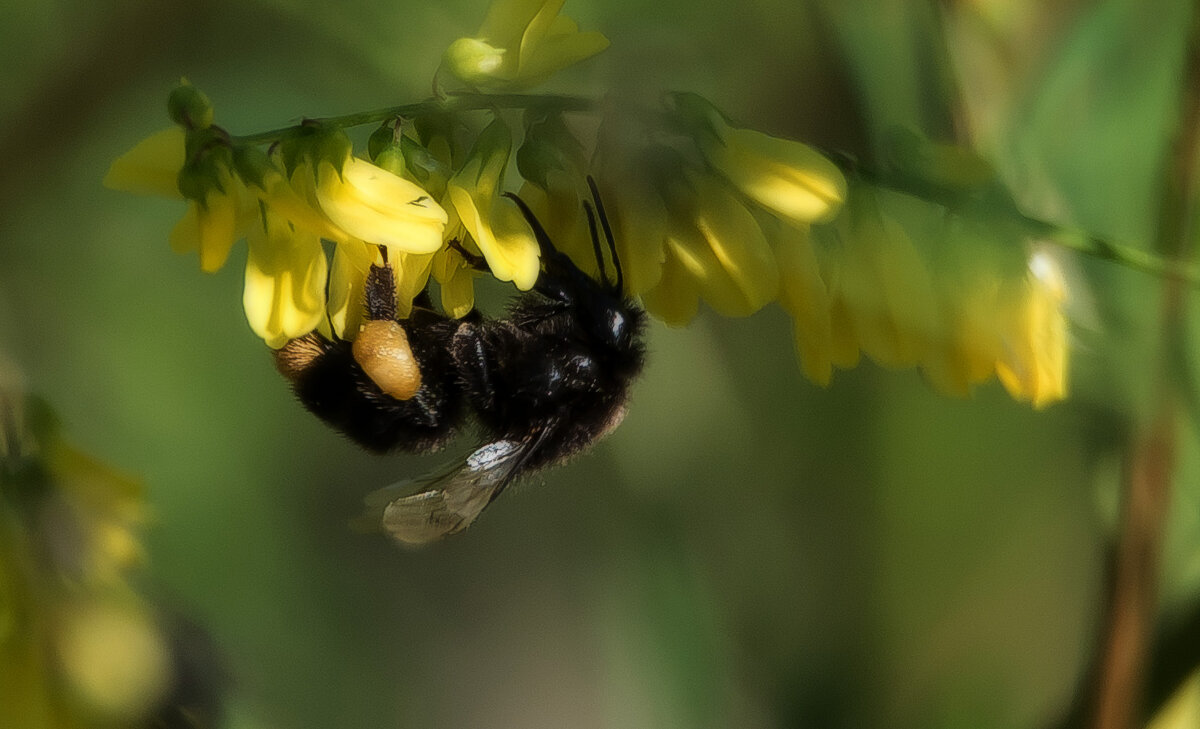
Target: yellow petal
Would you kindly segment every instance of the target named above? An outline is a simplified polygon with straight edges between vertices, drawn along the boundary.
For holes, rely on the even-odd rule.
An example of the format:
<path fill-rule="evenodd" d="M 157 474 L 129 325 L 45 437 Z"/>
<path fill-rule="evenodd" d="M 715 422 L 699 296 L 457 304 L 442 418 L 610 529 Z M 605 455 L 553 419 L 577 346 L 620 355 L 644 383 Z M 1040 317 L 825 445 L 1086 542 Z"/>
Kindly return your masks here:
<path fill-rule="evenodd" d="M 474 270 L 469 267 L 457 250 L 447 247 L 435 254 L 433 259 L 431 275 L 440 283 L 441 303 L 443 311 L 452 318 L 462 318 L 474 308 Z"/>
<path fill-rule="evenodd" d="M 270 174 L 264 180 L 264 187 L 259 193 L 259 197 L 275 214 L 299 228 L 304 229 L 330 241 L 345 241 L 353 237 L 333 224 L 321 209 L 317 200 L 315 182 L 311 168 L 307 165 L 300 165 L 294 170 L 290 182 L 281 174 Z"/>
<path fill-rule="evenodd" d="M 697 282 L 683 266 L 673 253 L 673 249 L 667 246 L 659 282 L 642 295 L 643 303 L 647 311 L 670 326 L 679 327 L 687 325 L 698 312 L 700 296 Z"/>
<path fill-rule="evenodd" d="M 321 162 L 318 174 L 316 194 L 321 208 L 332 222 L 350 235 L 370 243 L 385 245 L 401 251 L 416 253 L 432 253 L 442 246 L 442 231 L 446 222 L 446 213 L 425 191 L 414 183 L 358 158 L 349 158 L 340 176 L 330 162 Z"/>
<path fill-rule="evenodd" d="M 833 351 L 829 296 L 824 282 L 820 276 L 820 268 L 807 229 L 782 226 L 777 233 L 774 251 L 781 272 L 780 304 L 792 316 L 796 349 L 804 374 L 816 384 L 828 385 L 832 377 Z"/>
<path fill-rule="evenodd" d="M 249 252 L 245 274 L 243 302 L 247 318 L 252 330 L 270 346 L 278 348 L 290 340 L 307 334 L 317 327 L 325 313 L 325 290 L 328 266 L 319 238 L 310 232 L 294 229 L 278 217 L 269 214 L 252 227 L 247 237 Z"/>
<path fill-rule="evenodd" d="M 472 85 L 483 85 L 491 78 L 515 75 L 515 71 L 505 74 L 504 63 L 508 55 L 505 48 L 494 46 L 482 39 L 465 37 L 455 40 L 446 50 L 443 57 L 443 64 L 458 78 Z M 511 64 L 515 68 L 516 60 Z"/>
<path fill-rule="evenodd" d="M 210 194 L 206 206 L 197 206 L 198 244 L 201 269 L 206 272 L 214 272 L 220 269 L 226 261 L 234 243 L 239 236 L 238 223 L 239 201 L 226 195 Z"/>
<path fill-rule="evenodd" d="M 846 197 L 847 186 L 844 176 L 836 166 L 813 148 L 798 142 L 773 137 L 754 130 L 734 128 L 722 125 L 720 140 L 711 140 L 702 147 L 709 162 L 747 196 L 786 220 L 799 225 L 830 220 L 836 215 Z"/>
<path fill-rule="evenodd" d="M 761 229 L 750 212 L 717 181 L 698 177 L 695 181 L 696 199 L 692 218 L 689 222 L 679 221 L 667 232 L 666 245 L 681 265 L 695 281 L 702 297 L 718 312 L 728 316 L 746 316 L 756 311 L 777 296 L 779 289 L 779 272 L 772 252 Z"/>
<path fill-rule="evenodd" d="M 883 365 L 891 367 L 908 367 L 919 363 L 930 342 L 939 338 L 939 318 L 934 301 L 930 276 L 904 229 L 873 206 L 856 215 L 840 251 L 843 260 L 836 294 L 850 319 L 861 350 Z"/>
<path fill-rule="evenodd" d="M 493 0 L 477 36 L 503 47 L 517 49 L 522 36 L 537 14 L 548 6 L 552 6 L 552 13 L 557 14 L 565 0 Z"/>
<path fill-rule="evenodd" d="M 381 261 L 378 248 L 360 241 L 350 241 L 335 245 L 329 276 L 328 297 L 328 317 L 334 334 L 343 339 L 353 339 L 359 330 L 363 315 L 363 295 L 365 282 L 370 266 Z"/>
<path fill-rule="evenodd" d="M 479 199 L 463 188 L 453 183 L 448 188 L 448 195 L 463 225 L 485 258 L 494 277 L 502 281 L 512 281 L 520 290 L 528 290 L 535 284 L 539 273 L 539 250 L 526 221 L 513 201 L 491 197 Z"/>
<path fill-rule="evenodd" d="M 174 126 L 149 136 L 113 162 L 103 180 L 104 186 L 117 190 L 156 195 L 178 199 L 183 197 L 178 188 L 178 176 L 184 162 L 185 148 L 185 133 L 180 127 Z"/>
<path fill-rule="evenodd" d="M 1036 254 L 1031 261 L 1030 276 L 1009 293 L 1009 306 L 1004 317 L 1004 354 L 996 367 L 997 376 L 1013 397 L 1029 401 L 1036 407 L 1042 407 L 1064 398 L 1067 393 L 1067 370 L 1068 360 L 1067 325 L 1062 306 L 1066 293 L 1061 274 L 1054 263 L 1043 254 Z"/>
<path fill-rule="evenodd" d="M 172 249 L 179 253 L 198 251 L 201 269 L 210 273 L 219 270 L 227 260 L 233 245 L 241 236 L 256 212 L 253 199 L 246 192 L 243 183 L 237 178 L 227 174 L 222 180 L 223 191 L 216 188 L 210 189 L 203 204 L 195 200 L 189 201 L 187 210 L 170 234 L 169 239 Z"/>

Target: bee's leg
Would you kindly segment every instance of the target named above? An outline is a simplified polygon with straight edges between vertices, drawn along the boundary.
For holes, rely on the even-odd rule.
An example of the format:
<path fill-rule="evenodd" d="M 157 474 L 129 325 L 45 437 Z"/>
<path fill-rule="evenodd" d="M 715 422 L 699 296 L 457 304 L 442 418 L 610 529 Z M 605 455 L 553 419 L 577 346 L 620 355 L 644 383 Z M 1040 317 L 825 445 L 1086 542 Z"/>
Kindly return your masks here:
<path fill-rule="evenodd" d="M 451 351 L 457 370 L 464 385 L 464 390 L 469 402 L 476 412 L 486 420 L 497 413 L 498 403 L 496 395 L 495 367 L 489 355 L 489 348 L 484 327 L 470 322 L 464 322 L 459 327 L 451 340 Z"/>
<path fill-rule="evenodd" d="M 414 405 L 416 410 L 413 414 L 413 419 L 419 424 L 426 427 L 433 428 L 437 427 L 440 419 L 439 415 L 438 408 L 424 390 L 418 392 L 410 402 Z"/>
<path fill-rule="evenodd" d="M 386 262 L 382 265 L 372 264 L 364 285 L 364 300 L 366 319 L 387 321 L 396 320 L 397 298 L 393 268 Z"/>
<path fill-rule="evenodd" d="M 452 238 L 446 243 L 447 247 L 456 251 L 464 260 L 471 267 L 481 272 L 488 273 L 492 272 L 484 256 L 476 254 L 466 249 L 457 238 Z"/>

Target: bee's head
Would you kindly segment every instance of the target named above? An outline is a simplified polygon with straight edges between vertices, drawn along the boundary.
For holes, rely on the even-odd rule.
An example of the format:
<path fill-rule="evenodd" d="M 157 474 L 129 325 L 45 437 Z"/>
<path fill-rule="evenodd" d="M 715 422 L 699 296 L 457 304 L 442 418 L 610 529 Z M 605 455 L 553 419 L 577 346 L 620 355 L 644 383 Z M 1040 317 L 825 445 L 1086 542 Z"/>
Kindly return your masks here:
<path fill-rule="evenodd" d="M 599 280 L 593 279 L 576 266 L 569 257 L 556 249 L 543 227 L 524 201 L 515 195 L 506 193 L 519 207 L 531 228 L 540 248 L 542 271 L 534 288 L 548 298 L 565 303 L 573 308 L 584 330 L 593 341 L 622 351 L 633 347 L 641 326 L 641 311 L 624 296 L 622 272 L 611 229 L 594 180 L 589 175 L 587 179 L 595 206 L 589 200 L 583 203 L 593 243 L 593 250 L 599 271 Z M 616 278 L 609 280 L 605 257 L 600 241 L 597 219 L 604 233 Z"/>

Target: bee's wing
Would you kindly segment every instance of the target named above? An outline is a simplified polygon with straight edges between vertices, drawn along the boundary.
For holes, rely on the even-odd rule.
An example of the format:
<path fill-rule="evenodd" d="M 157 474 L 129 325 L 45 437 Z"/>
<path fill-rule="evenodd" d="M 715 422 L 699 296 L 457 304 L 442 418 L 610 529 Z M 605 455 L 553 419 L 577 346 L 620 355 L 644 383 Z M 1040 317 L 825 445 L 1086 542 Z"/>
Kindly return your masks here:
<path fill-rule="evenodd" d="M 521 466 L 540 439 L 536 437 L 522 441 L 502 440 L 482 445 L 462 461 L 435 475 L 414 481 L 403 482 L 377 491 L 366 498 L 367 512 L 360 521 L 381 525 L 397 541 L 406 545 L 422 545 L 465 529 L 520 471 Z M 410 490 L 415 483 L 419 486 L 418 492 L 405 496 L 398 494 Z"/>

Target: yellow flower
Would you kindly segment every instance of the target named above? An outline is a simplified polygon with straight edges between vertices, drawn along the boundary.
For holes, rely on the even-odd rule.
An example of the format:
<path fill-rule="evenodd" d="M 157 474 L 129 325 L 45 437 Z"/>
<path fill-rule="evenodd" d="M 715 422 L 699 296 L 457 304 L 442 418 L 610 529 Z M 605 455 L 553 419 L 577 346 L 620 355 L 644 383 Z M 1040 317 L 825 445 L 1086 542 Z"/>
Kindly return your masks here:
<path fill-rule="evenodd" d="M 614 184 L 605 184 L 606 178 L 599 181 L 604 202 L 613 230 L 617 252 L 622 270 L 626 293 L 638 297 L 656 286 L 663 275 L 663 268 L 666 257 L 665 243 L 668 226 L 667 210 L 661 196 L 642 174 L 614 175 Z"/>
<path fill-rule="evenodd" d="M 457 250 L 447 247 L 434 254 L 431 274 L 440 286 L 442 310 L 451 318 L 462 318 L 474 308 L 474 280 L 476 272 L 464 259 Z"/>
<path fill-rule="evenodd" d="M 720 111 L 704 98 L 692 93 L 676 93 L 671 98 L 682 122 L 693 128 L 697 144 L 710 165 L 726 178 L 745 195 L 784 220 L 797 225 L 829 221 L 835 217 L 846 197 L 847 182 L 837 166 L 815 149 L 799 142 L 774 137 L 758 131 L 731 126 Z"/>
<path fill-rule="evenodd" d="M 351 157 L 345 161 L 340 174 L 331 161 L 318 162 L 315 193 L 321 209 L 333 223 L 351 237 L 375 244 L 384 245 L 399 252 L 432 253 L 442 246 L 442 233 L 447 219 L 446 212 L 421 188 L 414 183 L 358 158 Z"/>
<path fill-rule="evenodd" d="M 344 339 L 353 339 L 361 327 L 363 312 L 363 293 L 369 269 L 372 264 L 383 263 L 378 247 L 354 241 L 338 244 L 334 248 L 329 274 L 328 301 L 328 314 L 333 333 Z"/>
<path fill-rule="evenodd" d="M 178 175 L 184 164 L 185 146 L 185 133 L 179 126 L 173 126 L 154 134 L 139 143 L 129 151 L 114 160 L 103 180 L 104 185 L 112 189 L 179 199 L 183 197 L 178 188 Z"/>
<path fill-rule="evenodd" d="M 1009 306 L 1003 309 L 1001 328 L 1005 352 L 996 366 L 996 372 L 1001 382 L 1014 398 L 1028 400 L 1037 408 L 1065 398 L 1068 353 L 1066 319 L 1062 309 L 1066 294 L 1065 282 L 1057 264 L 1046 252 L 1040 251 L 1031 256 L 1027 278 L 1011 287 L 1007 294 Z"/>
<path fill-rule="evenodd" d="M 610 42 L 601 33 L 593 31 L 581 33 L 576 23 L 565 16 L 558 15 L 565 0 L 495 0 L 489 9 L 488 15 L 475 37 L 458 39 L 447 48 L 443 60 L 444 66 L 459 79 L 475 87 L 508 90 L 526 88 L 545 80 L 558 71 L 604 50 Z"/>
<path fill-rule="evenodd" d="M 532 288 L 540 272 L 539 250 L 527 223 L 514 203 L 500 196 L 503 177 L 511 147 L 510 132 L 498 118 L 481 133 L 465 165 L 450 181 L 447 187 L 447 196 L 462 226 L 484 257 L 494 277 L 502 281 L 512 281 L 521 291 Z"/>
<path fill-rule="evenodd" d="M 169 238 L 172 249 L 179 253 L 198 251 L 201 269 L 206 272 L 215 272 L 225 264 L 234 243 L 243 236 L 256 211 L 256 199 L 247 189 L 244 183 L 228 169 L 222 168 L 218 171 L 218 183 L 208 188 L 202 200 L 190 200 L 184 216 L 173 229 Z"/>
<path fill-rule="evenodd" d="M 780 305 L 792 316 L 796 351 L 804 374 L 815 383 L 824 386 L 831 382 L 833 365 L 833 337 L 829 295 L 825 284 L 820 275 L 820 266 L 807 228 L 779 225 L 774 236 L 774 252 L 780 271 Z"/>
<path fill-rule="evenodd" d="M 798 142 L 773 137 L 754 130 L 733 128 L 721 121 L 715 128 L 719 136 L 715 139 L 707 137 L 702 149 L 709 162 L 745 195 L 783 219 L 797 225 L 827 221 L 835 217 L 845 199 L 847 188 L 845 178 L 836 166 L 813 148 Z"/>
<path fill-rule="evenodd" d="M 829 287 L 833 333 L 833 364 L 844 367 L 857 364 L 859 349 L 883 366 L 908 367 L 920 362 L 928 344 L 937 338 L 939 320 L 930 274 L 904 228 L 876 204 L 870 191 L 864 190 L 839 227 L 840 241 L 828 249 L 826 275 Z"/>
<path fill-rule="evenodd" d="M 945 394 L 962 397 L 969 395 L 973 386 L 991 379 L 995 375 L 997 363 L 1002 353 L 1001 330 L 1001 314 L 1005 305 L 1000 296 L 1012 268 L 1011 253 L 1020 250 L 1019 240 L 998 239 L 996 230 L 990 227 L 965 224 L 961 221 L 949 221 L 937 246 L 937 259 L 931 262 L 938 310 L 941 314 L 943 328 L 939 340 L 932 342 L 921 364 L 922 371 L 934 387 Z"/>
<path fill-rule="evenodd" d="M 291 339 L 303 336 L 317 327 L 325 314 L 325 293 L 328 266 L 318 235 L 290 225 L 266 206 L 259 220 L 251 226 L 247 236 L 249 253 L 246 266 L 243 302 L 247 319 L 253 331 L 271 347 L 278 348 Z"/>
<path fill-rule="evenodd" d="M 522 186 L 519 195 L 528 206 L 546 230 L 556 249 L 570 257 L 577 267 L 592 278 L 598 278 L 599 269 L 578 190 L 564 177 L 547 192 L 540 187 L 528 182 Z M 598 229 L 603 251 L 607 252 L 607 248 L 603 242 L 603 233 Z M 611 266 L 605 269 L 612 276 Z"/>
<path fill-rule="evenodd" d="M 779 269 L 765 236 L 750 211 L 720 182 L 708 176 L 690 175 L 687 182 L 674 188 L 667 202 L 672 216 L 665 240 L 666 254 L 661 281 L 643 296 L 648 311 L 673 323 L 680 324 L 696 312 L 695 297 L 702 297 L 716 312 L 729 316 L 747 316 L 775 298 L 779 290 Z"/>

